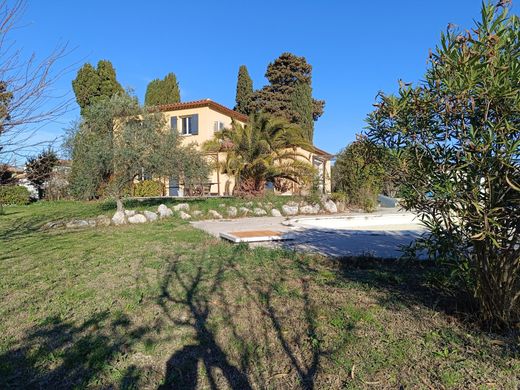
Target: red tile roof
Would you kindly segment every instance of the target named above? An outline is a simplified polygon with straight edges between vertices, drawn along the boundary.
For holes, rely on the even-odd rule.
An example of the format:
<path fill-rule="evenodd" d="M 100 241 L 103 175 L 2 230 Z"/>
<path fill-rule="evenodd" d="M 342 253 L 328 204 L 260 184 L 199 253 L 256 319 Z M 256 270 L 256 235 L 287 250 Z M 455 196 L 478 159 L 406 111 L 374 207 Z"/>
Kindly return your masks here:
<path fill-rule="evenodd" d="M 163 112 L 181 110 L 195 108 L 208 107 L 216 111 L 242 122 L 247 122 L 248 118 L 247 116 L 226 107 L 209 99 L 201 100 L 160 105 L 151 108 L 150 110 L 153 111 L 157 110 L 158 111 Z"/>
<path fill-rule="evenodd" d="M 318 148 L 315 146 L 313 146 L 313 150 L 312 150 L 315 154 L 320 155 L 328 159 L 330 159 L 335 156 L 323 150 Z"/>

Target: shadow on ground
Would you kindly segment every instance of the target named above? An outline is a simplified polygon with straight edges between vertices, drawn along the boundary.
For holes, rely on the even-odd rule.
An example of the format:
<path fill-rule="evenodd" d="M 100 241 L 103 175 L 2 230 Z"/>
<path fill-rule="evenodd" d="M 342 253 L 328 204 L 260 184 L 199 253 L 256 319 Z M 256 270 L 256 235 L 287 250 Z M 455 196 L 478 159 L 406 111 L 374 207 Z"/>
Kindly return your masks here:
<path fill-rule="evenodd" d="M 367 258 L 331 260 L 335 274 L 326 274 L 300 255 L 281 251 L 252 251 L 243 245 L 222 253 L 199 252 L 198 258 L 188 258 L 181 254 L 165 258 L 166 265 L 157 275 L 158 294 L 145 302 L 147 308 L 153 306 L 159 310 L 152 322 L 144 324 L 124 314 L 101 312 L 78 324 L 51 316 L 27 332 L 23 338 L 0 356 L 0 388 L 69 388 L 86 386 L 104 388 L 139 388 L 152 381 L 161 389 L 229 388 L 234 389 L 269 388 L 340 388 L 344 385 L 338 375 L 319 376 L 322 364 L 330 364 L 330 358 L 337 351 L 344 348 L 349 337 L 326 343 L 320 328 L 320 298 L 317 284 L 343 289 L 346 283 L 358 283 L 385 292 L 381 304 L 399 310 L 403 306 L 422 305 L 439 310 L 460 312 L 453 297 L 439 295 L 428 286 L 428 272 L 434 269 L 432 264 L 425 262 L 400 262 Z M 134 347 L 145 339 L 169 345 L 168 358 L 146 367 L 130 360 Z M 342 330 L 346 333 L 356 330 L 353 324 Z M 182 330 L 181 336 L 169 334 L 173 330 Z M 513 353 L 506 345 L 503 353 Z M 153 283 L 142 279 L 138 283 Z M 261 271 L 270 269 L 269 275 Z"/>

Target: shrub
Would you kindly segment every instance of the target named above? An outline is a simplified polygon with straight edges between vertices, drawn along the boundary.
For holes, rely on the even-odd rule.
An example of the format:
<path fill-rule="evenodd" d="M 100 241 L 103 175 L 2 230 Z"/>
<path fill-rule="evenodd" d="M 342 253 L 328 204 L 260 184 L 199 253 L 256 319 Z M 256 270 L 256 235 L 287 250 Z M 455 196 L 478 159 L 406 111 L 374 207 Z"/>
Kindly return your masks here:
<path fill-rule="evenodd" d="M 334 192 L 330 194 L 330 199 L 335 202 L 338 202 L 347 203 L 348 199 L 347 195 L 345 193 L 341 192 Z"/>
<path fill-rule="evenodd" d="M 320 204 L 321 202 L 321 198 L 323 194 L 321 189 L 320 188 L 320 179 L 318 175 L 316 175 L 313 180 L 308 194 L 305 197 L 305 201 L 309 204 Z"/>
<path fill-rule="evenodd" d="M 376 200 L 377 195 L 381 192 L 386 175 L 386 155 L 384 149 L 377 146 L 365 137 L 358 135 L 356 141 L 352 143 L 339 153 L 335 164 L 333 168 L 333 175 L 334 190 L 345 194 L 351 204 L 362 207 L 366 211 L 373 211 L 377 203 Z"/>
<path fill-rule="evenodd" d="M 163 195 L 164 185 L 160 181 L 152 180 L 144 180 L 134 184 L 133 189 L 133 196 L 140 197 L 154 197 Z"/>
<path fill-rule="evenodd" d="M 474 29 L 462 31 L 450 28 L 441 38 L 441 43 L 430 57 L 430 64 L 423 81 L 416 87 L 401 83 L 397 96 L 380 94 L 375 111 L 368 116 L 369 134 L 372 140 L 406 158 L 409 169 L 402 190 L 405 208 L 415 210 L 428 229 L 422 240 L 418 240 L 418 249 L 426 249 L 430 257 L 450 266 L 452 275 L 456 275 L 470 297 L 476 297 L 483 322 L 506 328 L 513 328 L 520 320 L 520 170 L 519 142 L 520 138 L 520 95 L 517 90 L 520 83 L 520 21 L 517 16 L 509 15 L 506 2 L 501 2 L 498 6 L 482 4 L 482 18 Z"/>
<path fill-rule="evenodd" d="M 28 189 L 24 186 L 10 185 L 6 185 L 4 186 L 0 186 L 0 204 L 7 205 L 27 205 L 30 201 L 30 193 Z"/>

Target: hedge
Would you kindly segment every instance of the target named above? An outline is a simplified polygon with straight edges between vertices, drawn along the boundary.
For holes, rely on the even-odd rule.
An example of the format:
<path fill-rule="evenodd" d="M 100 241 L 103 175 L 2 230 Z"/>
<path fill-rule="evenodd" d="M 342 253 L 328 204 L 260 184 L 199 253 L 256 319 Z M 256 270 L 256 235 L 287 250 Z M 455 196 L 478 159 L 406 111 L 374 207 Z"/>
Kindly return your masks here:
<path fill-rule="evenodd" d="M 23 186 L 13 185 L 2 185 L 0 188 L 0 203 L 4 205 L 24 205 L 29 204 L 30 200 L 30 193 L 27 188 Z"/>
<path fill-rule="evenodd" d="M 144 180 L 134 184 L 133 189 L 133 196 L 140 197 L 154 197 L 161 196 L 163 192 L 163 185 L 161 182 L 154 180 Z"/>

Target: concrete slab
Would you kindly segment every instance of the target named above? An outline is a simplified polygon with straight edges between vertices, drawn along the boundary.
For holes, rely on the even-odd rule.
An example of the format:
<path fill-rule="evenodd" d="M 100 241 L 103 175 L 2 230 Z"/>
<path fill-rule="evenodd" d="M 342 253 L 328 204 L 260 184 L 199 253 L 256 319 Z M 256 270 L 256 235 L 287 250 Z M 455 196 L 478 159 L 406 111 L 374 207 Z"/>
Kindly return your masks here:
<path fill-rule="evenodd" d="M 337 229 L 338 221 L 332 222 L 339 217 L 352 217 L 353 213 L 343 215 L 323 216 L 318 224 L 323 226 L 304 226 L 309 223 L 297 224 L 284 217 L 264 217 L 244 218 L 229 220 L 213 220 L 197 221 L 190 223 L 195 227 L 203 230 L 219 238 L 221 233 L 244 232 L 255 230 L 268 230 L 290 235 L 291 241 L 269 241 L 250 244 L 277 247 L 281 247 L 298 251 L 318 253 L 326 256 L 339 257 L 350 256 L 371 255 L 376 257 L 393 258 L 402 256 L 401 247 L 408 245 L 418 238 L 424 231 L 420 225 L 401 223 L 393 226 L 385 217 L 385 223 L 380 225 L 371 225 L 365 222 L 363 226 L 352 225 L 346 228 Z M 360 214 L 354 214 L 362 219 L 374 217 L 379 213 L 369 214 Z M 303 220 L 307 218 L 303 216 L 293 220 Z M 391 213 L 383 213 L 387 216 Z"/>
<path fill-rule="evenodd" d="M 292 235 L 290 233 L 268 230 L 251 230 L 247 231 L 220 232 L 219 236 L 232 242 L 237 243 L 245 242 L 248 243 L 260 242 L 273 241 L 279 241 L 292 239 Z"/>

